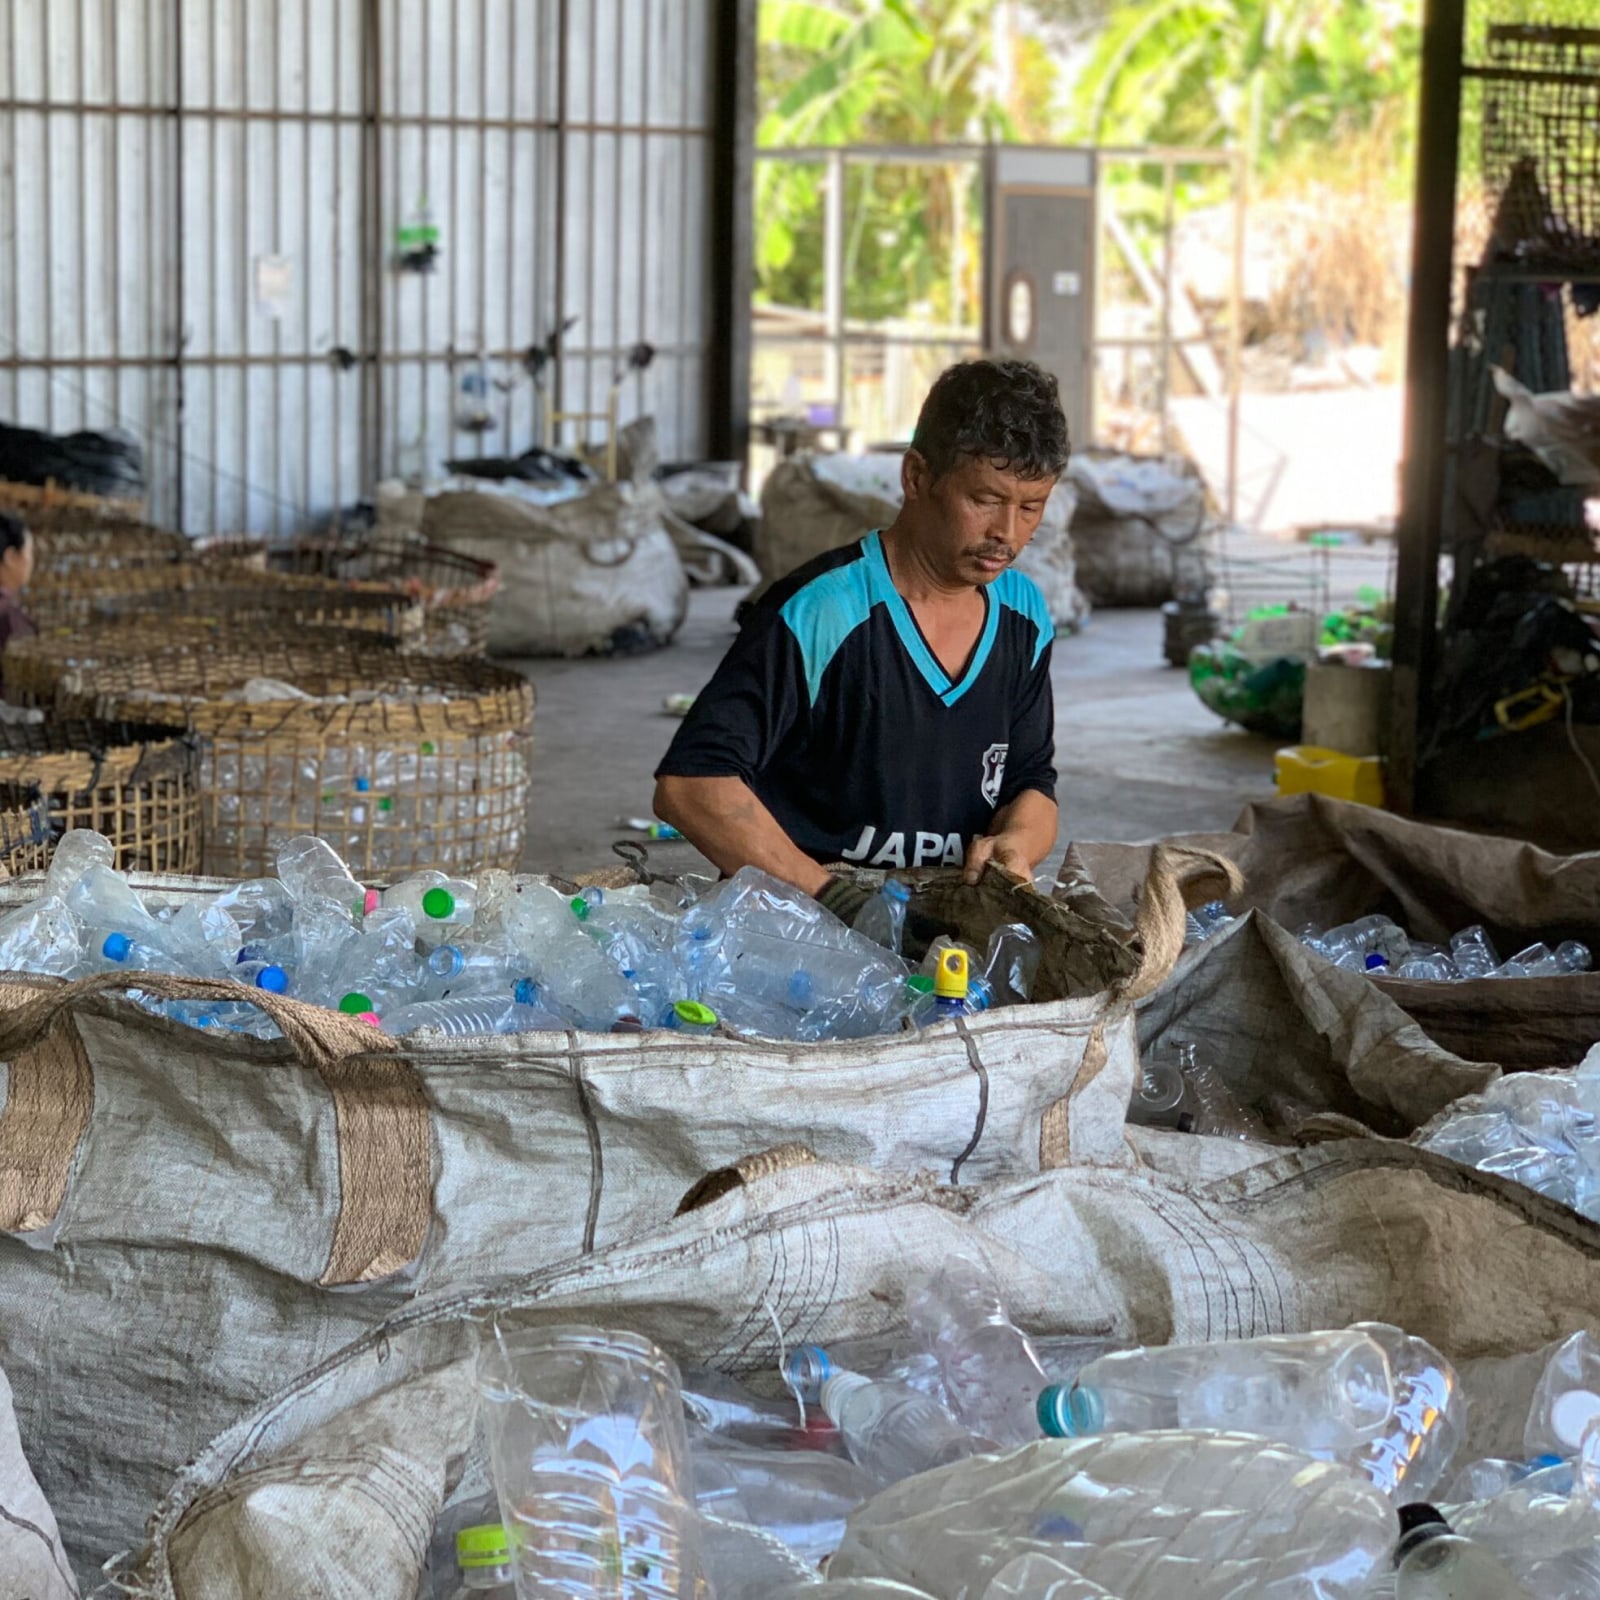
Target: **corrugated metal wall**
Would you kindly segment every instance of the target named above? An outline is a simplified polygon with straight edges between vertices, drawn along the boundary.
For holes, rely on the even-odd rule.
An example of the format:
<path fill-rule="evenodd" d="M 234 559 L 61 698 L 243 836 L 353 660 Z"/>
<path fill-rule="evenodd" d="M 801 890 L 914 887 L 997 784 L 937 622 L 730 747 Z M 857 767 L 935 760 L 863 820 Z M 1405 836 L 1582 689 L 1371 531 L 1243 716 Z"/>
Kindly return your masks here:
<path fill-rule="evenodd" d="M 124 425 L 146 445 L 153 517 L 195 532 L 245 529 L 285 533 L 365 494 L 380 475 L 434 471 L 449 455 L 514 453 L 537 441 L 537 398 L 524 358 L 565 315 L 578 317 L 552 375 L 563 410 L 600 409 L 623 352 L 641 340 L 657 346 L 656 365 L 623 389 L 622 417 L 655 411 L 666 457 L 695 456 L 707 447 L 713 0 L 0 0 L 0 418 L 58 430 Z M 398 231 L 425 219 L 439 231 L 436 272 L 396 270 Z M 495 424 L 482 432 L 460 425 L 475 410 Z"/>

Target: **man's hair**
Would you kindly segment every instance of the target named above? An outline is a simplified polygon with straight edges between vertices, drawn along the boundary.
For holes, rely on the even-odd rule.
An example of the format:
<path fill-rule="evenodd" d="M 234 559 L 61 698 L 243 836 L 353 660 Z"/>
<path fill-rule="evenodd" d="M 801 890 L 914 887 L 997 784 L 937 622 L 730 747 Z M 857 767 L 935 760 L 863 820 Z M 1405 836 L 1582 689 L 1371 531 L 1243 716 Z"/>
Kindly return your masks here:
<path fill-rule="evenodd" d="M 1066 468 L 1071 447 L 1056 378 L 1031 362 L 974 360 L 951 366 L 938 377 L 924 401 L 912 442 L 937 479 L 955 468 L 963 458 L 982 459 L 1027 481 L 1058 477 Z"/>
<path fill-rule="evenodd" d="M 29 530 L 20 518 L 8 512 L 0 512 L 0 554 L 12 549 L 22 549 L 26 544 Z"/>

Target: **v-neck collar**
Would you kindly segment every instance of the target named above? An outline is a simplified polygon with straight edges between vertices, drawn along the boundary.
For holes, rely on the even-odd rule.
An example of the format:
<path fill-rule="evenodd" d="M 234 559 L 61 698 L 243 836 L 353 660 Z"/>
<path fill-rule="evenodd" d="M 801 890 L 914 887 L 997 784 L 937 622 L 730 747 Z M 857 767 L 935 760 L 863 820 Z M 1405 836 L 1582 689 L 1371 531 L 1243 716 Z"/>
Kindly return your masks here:
<path fill-rule="evenodd" d="M 902 646 L 934 694 L 948 707 L 953 705 L 974 685 L 990 655 L 998 629 L 999 606 L 987 588 L 981 591 L 985 606 L 984 624 L 961 679 L 954 682 L 933 654 L 890 575 L 880 533 L 875 530 L 863 542 L 872 602 L 885 605 Z"/>

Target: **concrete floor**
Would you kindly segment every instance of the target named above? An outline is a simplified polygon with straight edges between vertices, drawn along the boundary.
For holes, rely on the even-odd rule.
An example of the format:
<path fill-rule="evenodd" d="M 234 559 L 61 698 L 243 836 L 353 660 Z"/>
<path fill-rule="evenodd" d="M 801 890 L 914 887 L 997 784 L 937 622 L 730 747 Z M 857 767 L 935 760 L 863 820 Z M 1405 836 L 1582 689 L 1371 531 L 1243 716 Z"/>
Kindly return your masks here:
<path fill-rule="evenodd" d="M 1199 703 L 1183 673 L 1163 665 L 1159 612 L 1102 610 L 1078 636 L 1058 640 L 1054 654 L 1058 762 L 1063 819 L 1061 849 L 1070 839 L 1132 841 L 1178 832 L 1229 828 L 1246 800 L 1271 796 L 1274 743 L 1223 724 Z M 610 843 L 625 834 L 620 818 L 649 815 L 653 771 L 677 724 L 661 710 L 664 696 L 701 688 L 733 636 L 732 613 L 741 590 L 695 591 L 687 621 L 671 648 L 644 657 L 521 663 L 537 688 L 528 870 L 572 872 L 611 861 Z M 1387 554 L 1355 548 L 1329 552 L 1335 599 L 1352 595 L 1361 584 L 1384 584 Z M 687 867 L 698 858 L 687 845 L 651 846 L 672 870 Z M 1264 543 L 1235 553 L 1302 560 L 1295 547 Z"/>

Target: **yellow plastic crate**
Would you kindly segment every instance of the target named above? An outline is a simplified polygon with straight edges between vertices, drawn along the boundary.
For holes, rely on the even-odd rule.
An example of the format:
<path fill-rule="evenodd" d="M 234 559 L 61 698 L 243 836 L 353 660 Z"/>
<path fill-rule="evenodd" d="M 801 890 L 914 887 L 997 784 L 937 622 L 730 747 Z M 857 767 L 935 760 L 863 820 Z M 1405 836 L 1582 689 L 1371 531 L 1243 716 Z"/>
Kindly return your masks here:
<path fill-rule="evenodd" d="M 1383 761 L 1378 757 L 1356 757 L 1318 746 L 1297 746 L 1279 750 L 1276 755 L 1275 772 L 1278 791 L 1283 795 L 1312 792 L 1336 799 L 1379 807 L 1384 804 Z"/>

